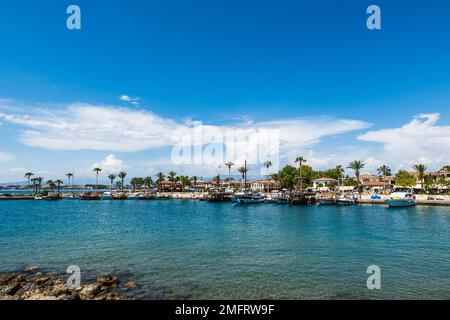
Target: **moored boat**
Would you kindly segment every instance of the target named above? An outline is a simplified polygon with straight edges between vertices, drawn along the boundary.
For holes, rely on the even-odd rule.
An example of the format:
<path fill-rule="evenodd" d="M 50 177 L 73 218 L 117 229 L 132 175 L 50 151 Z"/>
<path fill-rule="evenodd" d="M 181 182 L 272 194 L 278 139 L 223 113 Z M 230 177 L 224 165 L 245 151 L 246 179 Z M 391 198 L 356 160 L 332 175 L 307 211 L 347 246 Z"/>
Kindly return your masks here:
<path fill-rule="evenodd" d="M 101 195 L 100 199 L 103 200 L 113 200 L 113 197 L 112 192 L 108 191 L 106 192 L 105 192 Z"/>
<path fill-rule="evenodd" d="M 254 194 L 250 192 L 247 192 L 245 195 L 237 197 L 235 200 L 238 204 L 255 204 L 264 203 L 265 201 L 265 197 L 259 194 Z"/>
<path fill-rule="evenodd" d="M 340 198 L 336 200 L 336 205 L 341 206 L 345 206 L 356 205 L 358 204 L 356 200 L 353 198 L 352 198 L 345 196 L 341 196 Z"/>
<path fill-rule="evenodd" d="M 395 188 L 393 193 L 390 194 L 389 198 L 385 200 L 389 207 L 409 207 L 414 206 L 416 205 L 416 201 L 414 195 L 414 190 L 411 188 Z"/>

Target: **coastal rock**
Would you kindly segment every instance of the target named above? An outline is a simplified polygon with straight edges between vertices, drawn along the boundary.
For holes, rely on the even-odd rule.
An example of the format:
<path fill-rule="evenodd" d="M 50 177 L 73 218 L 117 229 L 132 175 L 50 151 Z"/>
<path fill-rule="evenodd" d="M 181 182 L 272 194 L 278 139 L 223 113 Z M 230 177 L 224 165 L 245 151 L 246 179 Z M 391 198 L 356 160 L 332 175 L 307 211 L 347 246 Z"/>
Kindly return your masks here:
<path fill-rule="evenodd" d="M 52 280 L 48 277 L 37 277 L 35 281 L 35 285 L 38 286 L 44 285 L 45 284 L 49 281 Z"/>
<path fill-rule="evenodd" d="M 78 291 L 78 296 L 79 296 L 81 300 L 90 300 L 94 299 L 96 295 L 100 292 L 100 287 L 98 283 L 94 284 L 92 284 L 83 286 L 79 292 Z"/>
<path fill-rule="evenodd" d="M 77 289 L 68 289 L 65 279 L 56 278 L 51 274 L 36 273 L 34 280 L 25 274 L 0 274 L 0 300 L 124 300 L 127 298 L 114 291 L 119 282 L 119 278 L 109 275 L 102 275 L 98 277 L 95 283 L 87 284 Z"/>
<path fill-rule="evenodd" d="M 118 284 L 119 283 L 119 279 L 110 275 L 106 274 L 105 274 L 98 277 L 97 276 L 96 282 L 102 286 L 103 287 L 110 287 Z"/>
<path fill-rule="evenodd" d="M 135 281 L 131 280 L 129 281 L 125 284 L 125 286 L 126 288 L 131 289 L 136 287 L 137 285 L 137 283 Z"/>

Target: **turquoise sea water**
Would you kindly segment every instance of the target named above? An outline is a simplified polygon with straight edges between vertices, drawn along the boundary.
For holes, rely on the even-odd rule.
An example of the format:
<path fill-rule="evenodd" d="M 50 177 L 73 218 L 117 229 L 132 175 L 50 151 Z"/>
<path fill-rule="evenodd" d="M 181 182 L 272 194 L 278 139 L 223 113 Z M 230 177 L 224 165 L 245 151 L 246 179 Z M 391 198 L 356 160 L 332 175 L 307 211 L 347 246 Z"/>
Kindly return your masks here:
<path fill-rule="evenodd" d="M 230 203 L 214 203 L 195 201 L 89 201 L 0 201 L 0 272 L 19 270 L 32 264 L 63 273 L 68 265 L 79 265 L 84 275 L 106 272 L 129 274 L 141 285 L 137 293 L 139 298 L 160 299 L 184 298 L 197 299 L 215 298 L 220 299 L 257 299 L 265 297 L 280 299 L 320 299 L 354 297 L 373 299 L 424 298 L 450 299 L 450 207 L 423 207 L 392 209 L 377 205 L 345 207 L 271 205 L 257 205 L 241 206 Z M 381 267 L 381 290 L 368 290 L 366 268 L 373 264 Z"/>

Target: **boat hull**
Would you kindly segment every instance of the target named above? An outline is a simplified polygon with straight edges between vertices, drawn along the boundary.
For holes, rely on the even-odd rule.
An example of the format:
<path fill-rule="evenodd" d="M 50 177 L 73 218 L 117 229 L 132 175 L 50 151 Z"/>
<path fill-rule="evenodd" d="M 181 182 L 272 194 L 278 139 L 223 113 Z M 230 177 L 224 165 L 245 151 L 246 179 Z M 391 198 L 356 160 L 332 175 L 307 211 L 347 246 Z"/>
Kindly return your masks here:
<path fill-rule="evenodd" d="M 346 206 L 357 205 L 357 202 L 356 201 L 348 200 L 337 200 L 336 205 L 341 206 Z"/>
<path fill-rule="evenodd" d="M 237 198 L 235 201 L 239 204 L 255 204 L 264 203 L 264 199 L 246 198 Z"/>
<path fill-rule="evenodd" d="M 336 200 L 331 200 L 331 199 L 329 200 L 320 200 L 319 203 L 321 205 L 336 205 Z"/>
<path fill-rule="evenodd" d="M 414 200 L 410 199 L 387 199 L 386 202 L 387 203 L 389 207 L 408 207 L 415 206 L 416 204 L 416 202 Z"/>

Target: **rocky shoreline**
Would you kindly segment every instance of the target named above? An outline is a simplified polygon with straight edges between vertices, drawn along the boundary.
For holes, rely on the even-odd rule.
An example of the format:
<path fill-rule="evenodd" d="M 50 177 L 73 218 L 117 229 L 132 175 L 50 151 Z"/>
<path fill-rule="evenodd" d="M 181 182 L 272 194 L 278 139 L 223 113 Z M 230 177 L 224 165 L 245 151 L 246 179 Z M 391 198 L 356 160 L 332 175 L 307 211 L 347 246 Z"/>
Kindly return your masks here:
<path fill-rule="evenodd" d="M 130 280 L 122 284 L 119 278 L 108 274 L 99 275 L 94 281 L 84 284 L 76 289 L 69 289 L 67 285 L 67 277 L 58 276 L 52 272 L 39 272 L 37 268 L 30 268 L 22 272 L 6 274 L 0 274 L 0 300 L 129 300 L 133 299 L 131 292 L 137 285 L 135 282 Z"/>

